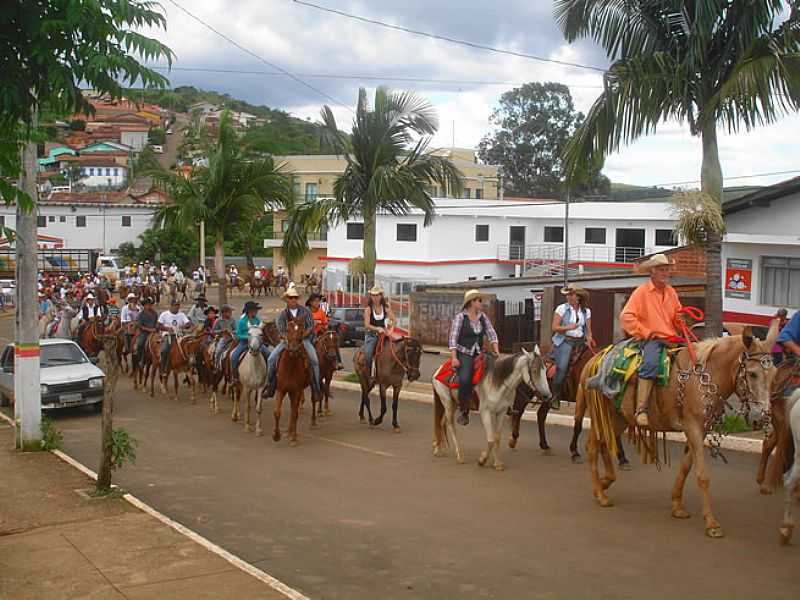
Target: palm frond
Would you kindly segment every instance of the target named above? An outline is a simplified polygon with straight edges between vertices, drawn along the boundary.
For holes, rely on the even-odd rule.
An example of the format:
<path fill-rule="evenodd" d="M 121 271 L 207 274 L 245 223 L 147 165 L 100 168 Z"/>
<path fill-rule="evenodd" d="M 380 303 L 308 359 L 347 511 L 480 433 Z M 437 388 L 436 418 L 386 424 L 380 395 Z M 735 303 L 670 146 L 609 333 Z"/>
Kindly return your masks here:
<path fill-rule="evenodd" d="M 706 242 L 709 234 L 723 235 L 725 228 L 721 205 L 711 195 L 701 192 L 677 193 L 671 200 L 671 210 L 676 220 L 674 231 L 689 244 L 702 244 Z"/>

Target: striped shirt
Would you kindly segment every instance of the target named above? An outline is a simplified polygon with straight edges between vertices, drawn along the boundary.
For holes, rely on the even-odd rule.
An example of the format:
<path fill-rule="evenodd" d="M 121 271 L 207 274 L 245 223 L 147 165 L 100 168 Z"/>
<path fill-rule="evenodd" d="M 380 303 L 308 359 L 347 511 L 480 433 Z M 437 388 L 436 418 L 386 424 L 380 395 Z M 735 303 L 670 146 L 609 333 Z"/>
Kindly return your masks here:
<path fill-rule="evenodd" d="M 477 342 L 472 348 L 468 349 L 458 344 L 458 340 L 461 330 L 463 324 L 464 318 L 468 318 L 465 311 L 461 311 L 456 315 L 451 326 L 449 337 L 449 349 L 453 349 L 465 354 L 474 354 L 475 350 L 482 351 L 482 348 L 477 348 Z M 470 325 L 476 334 L 481 332 L 481 316 L 483 316 L 486 324 L 486 330 L 485 335 L 491 343 L 497 342 L 498 338 L 495 330 L 488 316 L 481 312 L 477 316 L 479 317 L 474 321 L 470 320 Z"/>

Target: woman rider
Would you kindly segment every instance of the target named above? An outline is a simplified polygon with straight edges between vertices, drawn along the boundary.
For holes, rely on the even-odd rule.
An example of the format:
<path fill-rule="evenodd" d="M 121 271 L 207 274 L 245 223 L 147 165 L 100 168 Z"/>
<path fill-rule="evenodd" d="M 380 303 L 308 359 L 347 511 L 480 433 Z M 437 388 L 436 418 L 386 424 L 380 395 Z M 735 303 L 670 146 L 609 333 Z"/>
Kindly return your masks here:
<path fill-rule="evenodd" d="M 322 296 L 314 292 L 306 302 L 306 306 L 311 312 L 314 322 L 314 333 L 317 338 L 326 331 L 328 330 L 328 317 L 326 312 L 322 309 L 321 304 Z M 340 351 L 337 344 L 337 370 L 342 370 L 343 368 Z"/>
<path fill-rule="evenodd" d="M 457 420 L 460 425 L 467 425 L 469 421 L 469 412 L 473 388 L 472 384 L 473 372 L 473 367 L 475 360 L 483 351 L 483 344 L 484 338 L 489 338 L 494 354 L 499 354 L 499 347 L 497 335 L 488 316 L 482 310 L 482 298 L 479 290 L 475 289 L 465 292 L 462 309 L 455 317 L 451 325 L 449 337 L 449 348 L 451 352 L 451 363 L 458 376 L 460 414 Z"/>
<path fill-rule="evenodd" d="M 371 384 L 372 376 L 372 364 L 380 333 L 384 334 L 396 324 L 395 316 L 384 295 L 383 289 L 376 285 L 370 289 L 368 303 L 364 310 L 364 325 L 366 330 L 363 350 L 365 369 Z"/>
<path fill-rule="evenodd" d="M 248 349 L 249 331 L 251 327 L 262 327 L 262 321 L 257 315 L 262 306 L 253 301 L 247 301 L 243 308 L 242 315 L 238 320 L 235 332 L 235 336 L 238 341 L 238 345 L 231 354 L 231 372 L 235 380 L 238 380 L 238 363 L 241 356 Z M 266 345 L 262 343 L 260 351 L 266 362 L 269 360 L 270 352 Z"/>
<path fill-rule="evenodd" d="M 589 295 L 587 291 L 578 285 L 565 286 L 561 291 L 567 301 L 561 304 L 555 309 L 552 322 L 552 329 L 553 333 L 551 357 L 556 365 L 556 372 L 553 382 L 553 394 L 549 405 L 558 410 L 563 392 L 563 384 L 569 369 L 570 358 L 574 349 L 578 349 L 585 343 L 593 350 L 595 343 L 592 335 L 591 320 L 591 311 L 587 306 Z"/>

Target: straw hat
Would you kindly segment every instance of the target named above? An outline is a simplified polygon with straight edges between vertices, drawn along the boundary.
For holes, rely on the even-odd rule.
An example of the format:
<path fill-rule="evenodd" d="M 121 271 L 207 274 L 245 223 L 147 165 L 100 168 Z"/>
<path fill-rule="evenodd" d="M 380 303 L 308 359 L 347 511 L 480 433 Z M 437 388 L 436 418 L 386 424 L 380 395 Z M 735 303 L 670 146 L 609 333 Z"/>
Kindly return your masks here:
<path fill-rule="evenodd" d="M 133 293 L 129 293 L 126 297 L 126 300 L 136 299 L 137 295 Z"/>
<path fill-rule="evenodd" d="M 561 289 L 561 294 L 566 296 L 571 293 L 575 293 L 578 297 L 583 299 L 584 301 L 588 301 L 589 297 L 589 292 L 580 286 L 575 284 L 570 284 Z"/>
<path fill-rule="evenodd" d="M 295 286 L 294 285 L 290 285 L 282 296 L 284 299 L 289 298 L 298 298 L 300 295 Z"/>
<path fill-rule="evenodd" d="M 472 289 L 467 291 L 464 295 L 463 303 L 462 304 L 462 308 L 468 304 L 471 301 L 476 298 L 480 298 L 484 295 L 478 290 L 476 289 Z"/>
<path fill-rule="evenodd" d="M 676 261 L 670 260 L 664 253 L 659 253 L 653 255 L 648 259 L 638 264 L 635 270 L 642 271 L 649 271 L 656 267 L 674 265 Z"/>
<path fill-rule="evenodd" d="M 384 290 L 380 286 L 376 284 L 369 290 L 369 294 L 372 295 L 382 295 L 384 294 Z"/>

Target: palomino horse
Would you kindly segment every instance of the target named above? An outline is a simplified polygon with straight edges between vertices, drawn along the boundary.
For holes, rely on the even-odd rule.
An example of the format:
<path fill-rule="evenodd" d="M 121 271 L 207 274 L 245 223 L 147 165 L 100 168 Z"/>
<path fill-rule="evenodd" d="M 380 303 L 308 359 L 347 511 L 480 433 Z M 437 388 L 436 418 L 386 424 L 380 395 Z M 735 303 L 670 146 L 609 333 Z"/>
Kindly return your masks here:
<path fill-rule="evenodd" d="M 287 346 L 280 356 L 277 367 L 277 382 L 275 398 L 273 439 L 276 443 L 281 440 L 280 423 L 284 396 L 288 395 L 291 403 L 291 410 L 288 433 L 290 446 L 297 446 L 298 439 L 297 426 L 301 404 L 304 398 L 304 389 L 311 384 L 312 373 L 309 365 L 307 356 L 302 342 L 304 333 L 302 326 L 297 321 L 290 321 L 287 326 L 286 342 Z M 316 420 L 312 411 L 312 421 Z"/>
<path fill-rule="evenodd" d="M 365 368 L 362 350 L 358 350 L 354 358 L 354 363 L 361 387 L 361 404 L 359 410 L 359 419 L 364 422 L 364 409 L 366 408 L 370 426 L 377 426 L 381 424 L 387 411 L 386 389 L 391 387 L 393 393 L 392 408 L 393 414 L 392 421 L 393 431 L 399 433 L 398 413 L 399 397 L 404 377 L 410 382 L 416 381 L 420 376 L 419 368 L 422 352 L 422 345 L 418 340 L 404 337 L 396 340 L 385 334 L 379 341 L 374 357 L 376 378 L 371 383 L 369 375 Z M 369 394 L 377 382 L 381 403 L 381 413 L 376 419 L 372 417 Z"/>
<path fill-rule="evenodd" d="M 500 471 L 506 468 L 500 458 L 500 441 L 504 419 L 513 400 L 515 390 L 521 381 L 536 391 L 543 399 L 549 399 L 551 395 L 546 375 L 546 368 L 537 344 L 531 353 L 523 349 L 523 353 L 487 361 L 486 371 L 479 383 L 474 387 L 478 397 L 480 414 L 487 438 L 487 447 L 481 454 L 478 462 L 482 467 L 492 456 L 494 469 Z M 464 459 L 456 431 L 454 420 L 458 405 L 458 390 L 449 388 L 438 380 L 435 373 L 432 381 L 434 390 L 434 429 L 433 452 L 435 456 L 443 456 L 450 445 L 454 446 L 457 462 L 463 463 Z"/>
<path fill-rule="evenodd" d="M 800 501 L 800 390 L 796 390 L 787 401 L 787 417 L 788 431 L 794 447 L 793 463 L 790 469 L 784 476 L 785 495 L 784 500 L 784 514 L 780 534 L 781 543 L 786 544 L 790 542 L 795 524 L 792 512 L 792 506 L 795 494 Z"/>
<path fill-rule="evenodd" d="M 262 404 L 261 391 L 265 386 L 267 374 L 267 366 L 260 351 L 262 343 L 263 331 L 261 327 L 250 327 L 248 331 L 248 345 L 247 352 L 242 355 L 237 368 L 239 377 L 239 383 L 234 393 L 232 420 L 236 421 L 240 414 L 240 403 L 243 397 L 245 403 L 244 412 L 244 429 L 246 433 L 252 431 L 250 420 L 251 410 L 251 404 L 255 406 L 256 416 L 256 436 L 263 435 L 261 415 L 262 411 Z"/>
<path fill-rule="evenodd" d="M 704 458 L 704 439 L 723 413 L 726 401 L 735 391 L 743 403 L 753 403 L 763 408 L 768 407 L 771 385 L 775 372 L 770 353 L 778 329 L 773 327 L 765 342 L 754 338 L 747 328 L 743 335 L 709 339 L 694 345 L 698 364 L 693 365 L 688 348 L 681 349 L 676 356 L 667 387 L 658 387 L 650 403 L 648 430 L 634 429 L 641 441 L 640 448 L 656 462 L 658 453 L 656 432 L 682 431 L 687 439 L 681 466 L 672 491 L 672 517 L 682 519 L 690 517 L 683 504 L 684 485 L 691 468 L 695 464 L 698 486 L 701 490 L 706 533 L 710 537 L 723 537 L 723 532 L 712 512 L 709 490 L 710 480 Z M 619 412 L 610 400 L 586 384 L 602 354 L 588 362 L 583 371 L 578 395 L 586 398 L 592 422 L 587 448 L 594 496 L 601 506 L 607 507 L 613 504 L 605 491 L 617 480 L 610 452 L 615 448 L 616 436 L 628 427 L 635 428 L 636 386 L 635 375 L 627 385 Z M 604 477 L 599 476 L 598 459 L 601 454 L 605 467 Z"/>
<path fill-rule="evenodd" d="M 312 396 L 312 410 L 317 411 L 317 416 L 323 416 L 323 402 L 324 404 L 324 415 L 329 417 L 332 413 L 329 406 L 330 391 L 330 387 L 337 365 L 338 343 L 338 334 L 334 331 L 326 331 L 318 336 L 315 346 L 320 364 L 320 380 L 321 394 L 318 400 Z M 315 421 L 316 417 L 312 417 Z"/>

